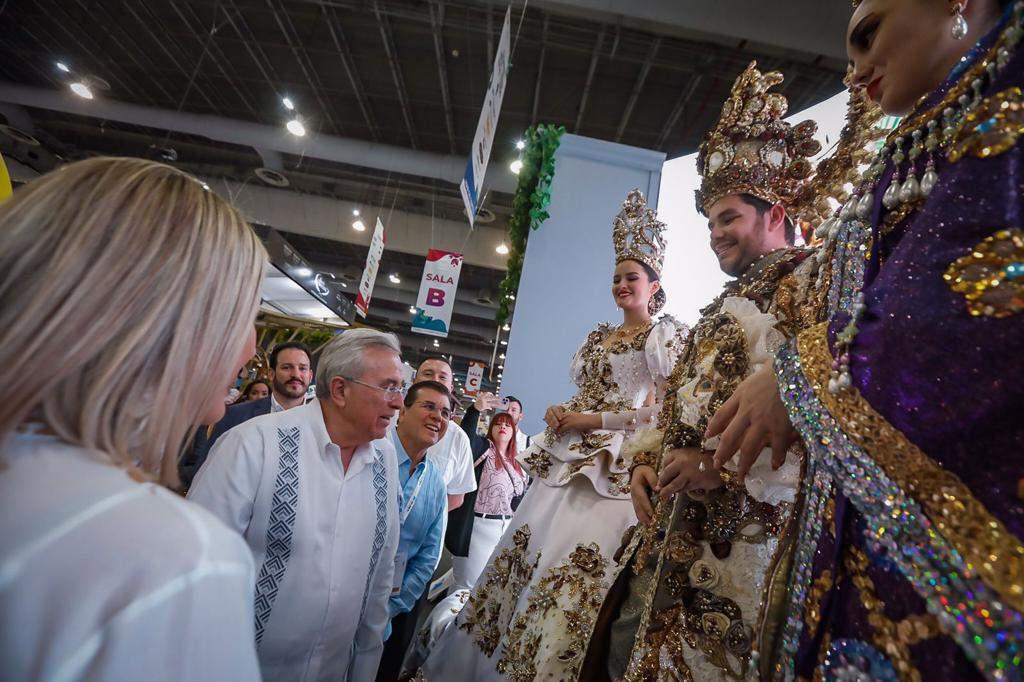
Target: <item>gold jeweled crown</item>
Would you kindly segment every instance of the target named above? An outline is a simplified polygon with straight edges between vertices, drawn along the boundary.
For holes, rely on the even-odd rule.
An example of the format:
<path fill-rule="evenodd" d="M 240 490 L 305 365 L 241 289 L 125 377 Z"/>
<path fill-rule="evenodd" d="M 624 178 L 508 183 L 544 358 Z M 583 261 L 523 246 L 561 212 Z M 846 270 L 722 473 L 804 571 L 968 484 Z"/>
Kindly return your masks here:
<path fill-rule="evenodd" d="M 635 260 L 648 266 L 661 276 L 666 244 L 664 236 L 666 225 L 658 220 L 654 209 L 648 208 L 643 193 L 638 189 L 633 189 L 627 196 L 619 213 L 615 219 L 613 229 L 613 243 L 616 254 L 616 264 L 626 260 Z"/>
<path fill-rule="evenodd" d="M 698 211 L 705 215 L 716 201 L 730 194 L 749 194 L 771 203 L 782 203 L 791 217 L 797 218 L 802 208 L 797 203 L 802 194 L 801 189 L 812 173 L 812 164 L 808 159 L 819 153 L 822 145 L 812 137 L 818 128 L 814 121 L 806 120 L 794 126 L 783 120 L 788 108 L 788 100 L 780 93 L 768 93 L 768 89 L 783 82 L 784 76 L 776 70 L 763 74 L 756 68 L 756 61 L 752 61 L 735 82 L 730 95 L 723 105 L 720 120 L 700 146 L 697 163 L 702 182 L 696 197 Z"/>

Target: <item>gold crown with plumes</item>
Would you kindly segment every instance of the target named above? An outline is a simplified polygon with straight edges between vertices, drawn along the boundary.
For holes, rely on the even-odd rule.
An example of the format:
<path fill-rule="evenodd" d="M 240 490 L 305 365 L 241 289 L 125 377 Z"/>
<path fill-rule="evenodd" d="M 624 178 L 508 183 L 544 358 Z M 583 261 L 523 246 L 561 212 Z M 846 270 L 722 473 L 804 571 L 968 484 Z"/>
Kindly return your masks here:
<path fill-rule="evenodd" d="M 700 147 L 697 161 L 702 183 L 697 193 L 697 210 L 706 215 L 713 204 L 724 196 L 735 194 L 749 194 L 773 204 L 781 202 L 791 217 L 797 217 L 801 208 L 796 202 L 813 171 L 810 159 L 820 152 L 822 145 L 812 137 L 818 129 L 815 121 L 807 120 L 794 126 L 782 120 L 788 109 L 788 100 L 779 93 L 768 93 L 769 89 L 783 82 L 784 76 L 777 70 L 762 74 L 756 67 L 756 61 L 752 61 L 735 82 L 716 126 L 705 138 Z"/>
<path fill-rule="evenodd" d="M 661 276 L 666 244 L 664 234 L 666 225 L 658 220 L 654 209 L 648 208 L 645 197 L 639 189 L 634 189 L 628 193 L 621 210 L 615 218 L 613 228 L 613 241 L 617 264 L 625 260 L 633 260 L 645 264 Z"/>
<path fill-rule="evenodd" d="M 816 166 L 813 178 L 802 187 L 797 203 L 806 207 L 801 216 L 801 229 L 808 244 L 816 243 L 821 238 L 813 235 L 811 231 L 832 216 L 836 209 L 849 199 L 848 185 L 859 185 L 862 172 L 874 156 L 878 141 L 885 137 L 885 130 L 877 125 L 883 115 L 878 106 L 871 102 L 862 88 L 850 88 L 845 124 L 833 149 Z M 849 78 L 843 81 L 849 86 Z"/>

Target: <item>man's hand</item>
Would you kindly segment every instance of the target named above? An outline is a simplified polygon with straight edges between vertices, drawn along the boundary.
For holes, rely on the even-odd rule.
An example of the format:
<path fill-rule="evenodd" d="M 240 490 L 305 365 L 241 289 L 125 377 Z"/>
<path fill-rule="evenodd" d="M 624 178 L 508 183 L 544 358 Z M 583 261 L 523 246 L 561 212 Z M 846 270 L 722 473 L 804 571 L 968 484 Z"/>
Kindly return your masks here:
<path fill-rule="evenodd" d="M 657 475 L 653 467 L 646 465 L 640 465 L 633 469 L 630 485 L 630 490 L 633 506 L 639 522 L 644 525 L 649 525 L 653 523 L 654 515 L 653 506 L 650 496 L 652 492 L 656 494 L 659 490 Z"/>
<path fill-rule="evenodd" d="M 690 448 L 672 449 L 665 454 L 658 483 L 660 487 L 659 497 L 669 498 L 679 492 L 686 490 L 703 489 L 707 490 L 716 488 L 721 485 L 721 478 L 718 472 L 713 468 L 711 455 L 703 453 L 699 448 Z"/>
<path fill-rule="evenodd" d="M 705 438 L 723 435 L 714 455 L 714 466 L 719 469 L 739 451 L 738 472 L 741 481 L 746 475 L 764 447 L 771 446 L 773 469 L 778 469 L 784 463 L 788 447 L 798 437 L 779 394 L 775 375 L 771 364 L 765 364 L 741 383 L 733 394 L 722 406 L 709 423 Z"/>
<path fill-rule="evenodd" d="M 500 399 L 492 393 L 488 392 L 480 392 L 474 400 L 474 407 L 481 413 L 488 410 L 496 408 L 500 403 Z"/>

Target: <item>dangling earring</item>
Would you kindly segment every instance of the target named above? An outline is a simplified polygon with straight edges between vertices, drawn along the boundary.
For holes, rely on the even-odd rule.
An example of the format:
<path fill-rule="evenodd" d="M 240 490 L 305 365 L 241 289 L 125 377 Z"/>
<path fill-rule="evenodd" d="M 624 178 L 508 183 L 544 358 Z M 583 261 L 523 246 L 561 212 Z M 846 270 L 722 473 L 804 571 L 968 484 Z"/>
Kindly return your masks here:
<path fill-rule="evenodd" d="M 954 18 L 951 30 L 952 35 L 955 40 L 963 40 L 967 35 L 969 26 L 963 15 L 963 4 L 960 2 L 955 2 L 950 10 Z"/>

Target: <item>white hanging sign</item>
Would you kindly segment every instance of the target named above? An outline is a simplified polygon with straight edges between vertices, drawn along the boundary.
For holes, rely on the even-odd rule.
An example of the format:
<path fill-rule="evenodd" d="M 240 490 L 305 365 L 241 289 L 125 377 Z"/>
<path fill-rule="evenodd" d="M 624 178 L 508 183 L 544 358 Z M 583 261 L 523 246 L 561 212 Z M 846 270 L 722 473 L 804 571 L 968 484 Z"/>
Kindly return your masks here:
<path fill-rule="evenodd" d="M 415 317 L 412 322 L 412 331 L 419 333 L 443 338 L 448 336 L 451 317 L 454 307 L 457 288 L 463 260 L 463 254 L 432 249 L 428 253 L 417 301 Z"/>
<path fill-rule="evenodd" d="M 465 394 L 468 396 L 476 396 L 481 389 L 485 365 L 476 361 L 470 363 L 467 373 L 465 388 Z"/>
<path fill-rule="evenodd" d="M 510 6 L 506 12 L 491 77 L 471 149 L 470 159 L 467 165 L 464 177 L 460 184 L 460 190 L 472 229 L 478 207 L 483 182 L 490 156 L 502 103 L 510 62 Z"/>
<path fill-rule="evenodd" d="M 378 216 L 374 232 L 372 236 L 365 268 L 359 285 L 359 289 L 355 304 L 357 312 L 363 318 L 367 317 L 372 293 L 384 247 L 384 227 Z"/>

